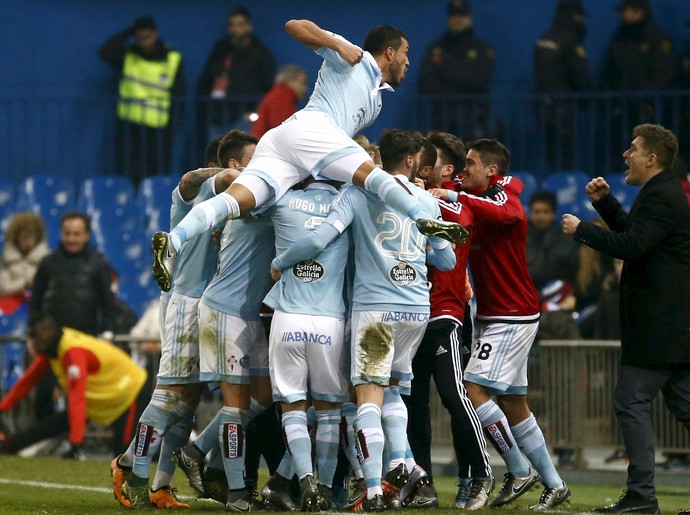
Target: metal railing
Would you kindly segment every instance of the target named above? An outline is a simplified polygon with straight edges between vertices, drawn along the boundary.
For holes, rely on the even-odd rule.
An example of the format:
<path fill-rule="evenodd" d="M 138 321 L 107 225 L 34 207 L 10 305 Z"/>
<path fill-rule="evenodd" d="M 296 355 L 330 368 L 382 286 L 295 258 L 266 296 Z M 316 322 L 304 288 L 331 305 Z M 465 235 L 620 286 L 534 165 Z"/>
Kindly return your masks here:
<path fill-rule="evenodd" d="M 632 126 L 645 122 L 660 123 L 678 134 L 682 154 L 687 156 L 690 150 L 690 91 L 669 90 L 653 92 L 599 92 L 551 95 L 528 93 L 499 93 L 484 95 L 392 95 L 386 98 L 385 122 L 398 127 L 422 130 L 438 129 L 457 133 L 461 138 L 497 137 L 504 141 L 512 153 L 512 169 L 532 171 L 540 178 L 555 170 L 584 170 L 593 174 L 606 174 L 623 168 L 621 154 L 628 147 Z M 116 97 L 61 93 L 38 96 L 15 92 L 0 95 L 0 131 L 4 135 L 0 147 L 0 167 L 5 177 L 18 181 L 29 175 L 58 172 L 75 178 L 87 175 L 122 173 L 122 167 L 141 161 L 148 175 L 178 173 L 204 164 L 203 151 L 209 138 L 234 127 L 247 129 L 251 126 L 247 116 L 260 100 L 253 96 L 231 98 L 221 102 L 200 97 L 174 98 L 169 131 L 154 138 L 147 132 L 137 133 L 119 124 L 115 115 Z M 155 157 L 136 155 L 137 144 L 118 144 L 118 140 L 129 135 L 148 141 L 159 139 L 161 144 L 154 148 Z M 377 140 L 379 135 L 371 134 L 370 139 Z"/>
<path fill-rule="evenodd" d="M 620 356 L 620 342 L 595 340 L 547 340 L 535 345 L 531 352 L 528 373 L 530 386 L 528 394 L 529 404 L 543 431 L 550 447 L 565 447 L 581 452 L 584 447 L 623 446 L 612 404 L 613 390 L 616 383 Z M 690 437 L 684 427 L 665 408 L 661 394 L 652 403 L 653 420 L 657 448 L 669 451 L 690 451 Z M 434 443 L 440 445 L 451 445 L 451 437 L 449 429 L 450 419 L 438 396 L 434 394 L 431 409 L 431 415 Z"/>

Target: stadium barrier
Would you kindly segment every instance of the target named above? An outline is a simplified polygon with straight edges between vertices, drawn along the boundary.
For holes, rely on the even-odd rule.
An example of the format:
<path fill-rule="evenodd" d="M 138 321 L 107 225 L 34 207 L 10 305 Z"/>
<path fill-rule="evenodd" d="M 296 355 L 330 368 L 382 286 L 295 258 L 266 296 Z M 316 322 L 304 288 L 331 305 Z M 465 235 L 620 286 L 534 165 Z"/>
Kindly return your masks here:
<path fill-rule="evenodd" d="M 612 405 L 613 389 L 616 383 L 621 344 L 617 341 L 589 340 L 544 340 L 535 345 L 531 351 L 528 372 L 530 386 L 528 395 L 530 407 L 537 418 L 550 447 L 573 449 L 576 463 L 584 464 L 581 459 L 583 449 L 587 447 L 623 447 Z M 652 402 L 652 409 L 657 449 L 661 451 L 684 453 L 690 452 L 690 437 L 683 427 L 666 409 L 661 394 Z M 432 380 L 430 415 L 434 446 L 451 446 L 450 417 L 442 405 Z M 212 418 L 221 403 L 215 396 L 201 402 L 202 419 Z M 151 388 L 155 386 L 159 352 L 149 352 L 146 358 L 150 365 L 149 369 Z M 151 342 L 151 338 L 135 338 L 125 335 L 117 335 L 115 343 L 141 345 Z M 10 336 L 0 335 L 0 348 L 6 343 L 26 340 L 21 336 Z M 93 425 L 89 435 L 98 438 L 108 434 Z"/>

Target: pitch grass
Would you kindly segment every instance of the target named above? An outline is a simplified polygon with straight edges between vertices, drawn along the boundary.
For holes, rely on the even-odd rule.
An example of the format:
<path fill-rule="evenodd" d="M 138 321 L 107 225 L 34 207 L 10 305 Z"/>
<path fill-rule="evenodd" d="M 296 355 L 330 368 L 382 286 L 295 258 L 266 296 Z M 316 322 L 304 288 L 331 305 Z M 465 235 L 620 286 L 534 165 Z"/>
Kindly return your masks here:
<path fill-rule="evenodd" d="M 129 512 L 119 505 L 112 495 L 108 461 L 104 459 L 78 462 L 49 457 L 27 458 L 0 456 L 0 514 L 43 514 L 47 513 L 66 514 L 121 514 Z M 614 502 L 621 494 L 620 488 L 605 485 L 571 484 L 572 497 L 571 503 L 557 510 L 562 513 L 582 513 L 591 511 L 593 507 Z M 680 508 L 690 508 L 690 492 L 687 488 L 658 488 L 657 493 L 663 514 L 676 514 Z M 212 501 L 194 501 L 192 492 L 182 475 L 178 473 L 175 478 L 179 497 L 193 508 L 181 513 L 197 513 L 224 512 L 224 506 Z M 441 508 L 432 512 L 443 515 L 456 514 L 460 511 L 451 508 L 456 491 L 455 478 L 439 477 L 436 481 Z M 505 509 L 485 509 L 480 513 L 514 513 L 525 510 L 537 502 L 541 489 L 535 489 Z M 404 515 L 425 515 L 431 512 L 419 510 L 404 510 Z M 260 481 L 268 480 L 264 473 Z"/>

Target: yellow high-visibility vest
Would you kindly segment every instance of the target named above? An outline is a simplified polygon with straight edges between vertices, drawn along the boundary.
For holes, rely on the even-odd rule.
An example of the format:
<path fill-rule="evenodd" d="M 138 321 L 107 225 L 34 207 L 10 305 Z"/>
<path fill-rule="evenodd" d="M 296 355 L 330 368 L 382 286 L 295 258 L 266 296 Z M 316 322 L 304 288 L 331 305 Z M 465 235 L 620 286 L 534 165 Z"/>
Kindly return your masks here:
<path fill-rule="evenodd" d="M 119 95 L 120 99 L 117 106 L 117 114 L 120 119 L 134 123 L 154 128 L 162 128 L 167 126 L 169 122 L 171 105 L 171 89 L 181 61 L 181 53 L 169 50 L 166 61 L 150 61 L 131 51 L 126 53 L 123 69 L 123 75 L 119 85 Z"/>
<path fill-rule="evenodd" d="M 63 328 L 63 335 L 59 342 L 56 358 L 49 358 L 49 362 L 59 384 L 66 390 L 68 381 L 67 372 L 62 365 L 62 360 L 66 352 L 75 347 L 87 349 L 95 355 L 101 365 L 96 373 L 88 375 L 86 383 L 87 418 L 103 425 L 109 425 L 128 409 L 137 397 L 147 378 L 147 372 L 139 366 L 123 351 L 111 344 L 90 335 L 68 328 Z"/>

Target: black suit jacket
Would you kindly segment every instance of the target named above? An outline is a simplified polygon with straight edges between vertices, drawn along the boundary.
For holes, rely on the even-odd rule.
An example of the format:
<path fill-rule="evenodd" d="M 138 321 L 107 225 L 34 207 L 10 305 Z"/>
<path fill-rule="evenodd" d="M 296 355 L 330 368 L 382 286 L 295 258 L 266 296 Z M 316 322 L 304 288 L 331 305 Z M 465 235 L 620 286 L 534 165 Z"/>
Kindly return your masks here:
<path fill-rule="evenodd" d="M 610 231 L 590 223 L 580 222 L 574 235 L 575 239 L 612 257 L 624 260 L 620 292 L 621 341 L 622 348 L 621 364 L 634 366 L 690 364 L 690 206 L 679 181 L 670 170 L 664 170 L 643 185 L 634 202 L 629 213 L 625 212 L 612 194 L 592 204 L 609 227 Z"/>

